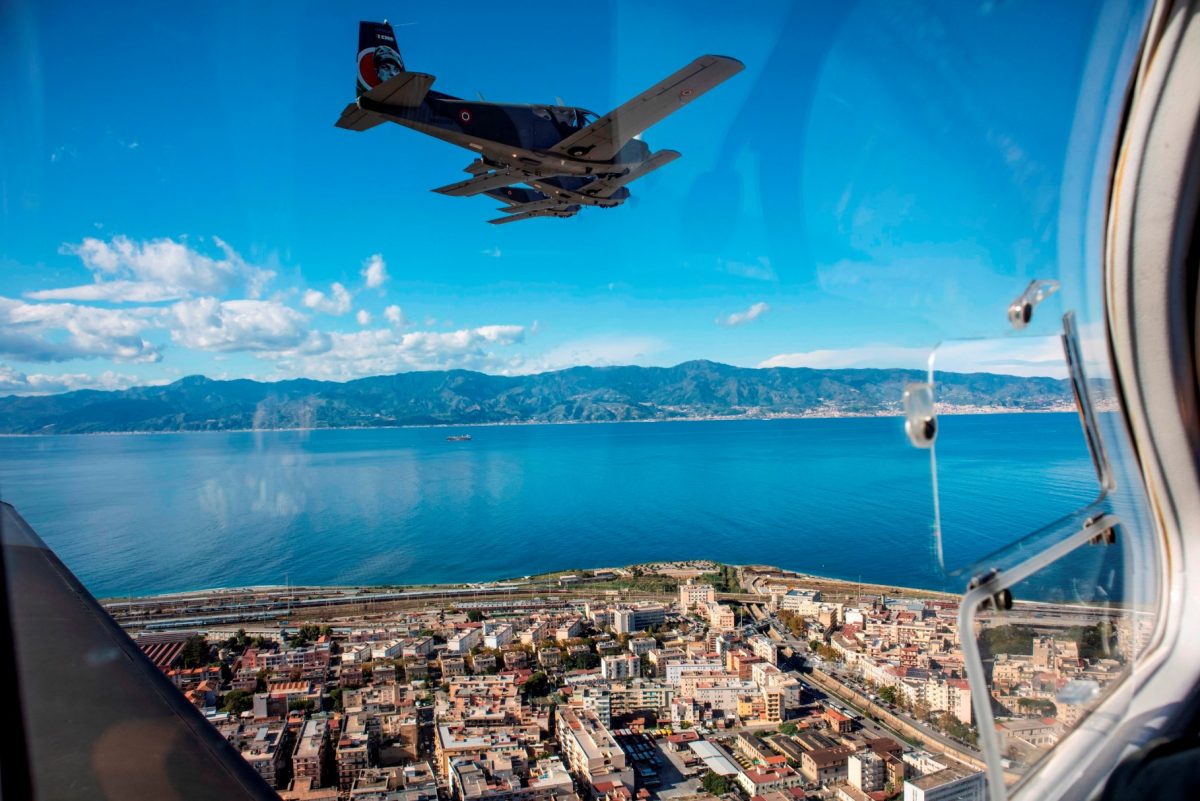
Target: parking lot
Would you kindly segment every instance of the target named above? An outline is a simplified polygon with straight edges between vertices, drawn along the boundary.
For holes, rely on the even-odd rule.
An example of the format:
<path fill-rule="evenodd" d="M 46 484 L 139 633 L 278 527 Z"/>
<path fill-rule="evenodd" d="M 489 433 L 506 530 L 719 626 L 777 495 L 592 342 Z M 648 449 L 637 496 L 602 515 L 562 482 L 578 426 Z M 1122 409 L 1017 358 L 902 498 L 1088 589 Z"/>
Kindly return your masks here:
<path fill-rule="evenodd" d="M 666 799 L 692 795 L 702 790 L 698 776 L 704 772 L 684 765 L 684 759 L 690 752 L 673 753 L 665 747 L 666 739 L 656 739 L 648 734 L 636 734 L 623 730 L 616 730 L 614 736 L 625 752 L 637 778 L 637 786 L 649 790 L 655 798 Z"/>

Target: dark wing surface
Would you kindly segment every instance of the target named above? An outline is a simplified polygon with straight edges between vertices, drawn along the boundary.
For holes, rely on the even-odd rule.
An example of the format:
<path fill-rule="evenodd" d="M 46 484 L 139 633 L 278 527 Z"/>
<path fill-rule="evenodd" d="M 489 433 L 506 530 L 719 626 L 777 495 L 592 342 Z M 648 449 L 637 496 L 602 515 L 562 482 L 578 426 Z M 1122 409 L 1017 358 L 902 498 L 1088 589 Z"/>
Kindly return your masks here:
<path fill-rule="evenodd" d="M 560 203 L 548 208 L 541 205 L 546 201 L 536 201 L 530 204 L 525 204 L 528 208 L 522 211 L 522 206 L 514 206 L 503 210 L 511 213 L 507 216 L 487 221 L 495 225 L 500 225 L 538 217 L 553 217 L 564 218 L 574 216 L 582 206 L 575 204 L 568 205 Z"/>
<path fill-rule="evenodd" d="M 643 131 L 742 70 L 744 66 L 740 61 L 725 56 L 705 55 L 581 130 L 568 137 L 553 147 L 551 151 L 586 160 L 610 161 L 627 142 Z"/>

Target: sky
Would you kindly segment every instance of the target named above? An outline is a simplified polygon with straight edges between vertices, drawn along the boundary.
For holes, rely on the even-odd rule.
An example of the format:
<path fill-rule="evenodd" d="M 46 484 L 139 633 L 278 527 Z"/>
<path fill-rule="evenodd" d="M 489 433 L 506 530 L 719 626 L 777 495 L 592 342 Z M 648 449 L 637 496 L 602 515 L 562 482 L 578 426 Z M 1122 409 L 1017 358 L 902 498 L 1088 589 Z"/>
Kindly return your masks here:
<path fill-rule="evenodd" d="M 582 365 L 670 365 L 701 358 L 743 366 L 924 366 L 941 341 L 974 343 L 943 348 L 938 368 L 1062 376 L 1062 357 L 1053 334 L 1082 265 L 1062 262 L 1061 220 L 1082 213 L 1062 190 L 1072 136 L 1097 60 L 1089 48 L 1100 12 L 1092 2 L 770 3 L 600 3 L 542 11 L 492 3 L 65 4 L 6 0 L 0 7 L 0 395 L 166 383 L 187 375 L 275 380 L 301 376 L 337 380 L 412 370 L 461 368 L 513 375 Z M 644 133 L 652 149 L 678 149 L 684 157 L 630 186 L 634 198 L 619 208 L 493 227 L 494 201 L 436 195 L 428 190 L 463 178 L 472 153 L 391 124 L 356 134 L 332 125 L 352 97 L 358 22 L 391 19 L 408 69 L 433 73 L 439 92 L 491 101 L 565 103 L 604 113 L 705 52 L 744 61 L 746 70 Z M 1060 279 L 1064 285 L 1021 337 L 1007 329 L 1005 309 L 1031 279 Z"/>

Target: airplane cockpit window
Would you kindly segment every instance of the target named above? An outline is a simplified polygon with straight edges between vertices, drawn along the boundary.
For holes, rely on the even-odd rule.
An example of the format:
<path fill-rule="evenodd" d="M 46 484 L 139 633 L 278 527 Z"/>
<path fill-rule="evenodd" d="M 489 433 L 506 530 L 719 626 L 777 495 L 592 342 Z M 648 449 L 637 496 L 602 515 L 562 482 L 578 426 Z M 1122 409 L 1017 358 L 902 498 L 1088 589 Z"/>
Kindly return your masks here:
<path fill-rule="evenodd" d="M 190 797 L 436 801 L 800 801 L 806 799 L 1080 799 L 1092 796 L 1123 749 L 1140 747 L 1183 702 L 1157 690 L 1186 601 L 1186 550 L 1163 522 L 1192 508 L 1163 496 L 1142 396 L 1122 354 L 1133 290 L 1119 290 L 1117 246 L 1144 211 L 1117 185 L 1134 174 L 1157 69 L 1187 50 L 1185 2 L 1062 2 L 655 3 L 558 8 L 538 58 L 514 58 L 501 36 L 534 12 L 493 3 L 380 5 L 365 19 L 341 6 L 100 7 L 13 0 L 0 9 L 0 540 L 0 687 L 25 749 L 0 758 L 0 793 L 38 797 Z M 261 81 L 265 31 L 276 68 Z M 89 53 L 85 72 L 55 52 Z M 582 40 L 587 54 L 549 55 Z"/>

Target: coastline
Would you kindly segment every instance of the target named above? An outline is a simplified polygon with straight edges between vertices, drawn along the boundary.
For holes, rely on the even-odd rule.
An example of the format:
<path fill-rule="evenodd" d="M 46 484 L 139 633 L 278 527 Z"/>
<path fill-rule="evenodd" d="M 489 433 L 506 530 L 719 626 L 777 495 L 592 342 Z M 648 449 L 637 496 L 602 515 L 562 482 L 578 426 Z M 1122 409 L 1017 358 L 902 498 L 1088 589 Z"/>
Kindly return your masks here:
<path fill-rule="evenodd" d="M 217 599 L 223 596 L 259 593 L 286 593 L 290 595 L 348 593 L 364 594 L 398 592 L 415 592 L 452 595 L 456 592 L 486 590 L 517 592 L 548 592 L 539 582 L 549 581 L 577 570 L 597 572 L 629 570 L 668 563 L 663 561 L 614 567 L 600 566 L 542 573 L 518 579 L 502 579 L 467 582 L 402 584 L 398 583 L 350 584 L 257 585 L 214 587 L 158 593 L 105 596 L 97 599 L 102 605 L 154 601 L 170 602 L 188 599 Z M 781 574 L 779 581 L 793 584 L 807 583 L 824 592 L 836 594 L 907 595 L 937 599 L 958 600 L 961 594 L 928 588 L 843 579 L 759 564 L 747 565 L 714 563 L 715 566 L 756 573 L 768 571 Z M 572 591 L 585 593 L 594 582 L 583 582 L 571 586 Z M 629 589 L 629 595 L 667 594 Z M 595 587 L 595 594 L 603 594 L 609 587 Z M 668 577 L 666 573 L 653 572 L 648 575 Z M 762 603 L 769 601 L 770 595 L 762 595 Z M 736 594 L 745 595 L 753 594 L 741 589 Z M 554 591 L 566 591 L 565 586 Z"/>
<path fill-rule="evenodd" d="M 677 423 L 694 422 L 769 422 L 785 420 L 812 420 L 899 418 L 903 415 L 899 409 L 870 412 L 854 412 L 753 415 L 703 415 L 631 420 L 582 420 L 540 421 L 530 420 L 462 423 L 428 423 L 401 425 L 251 428 L 188 429 L 34 433 L 14 433 L 0 432 L 0 438 L 34 438 L 57 437 L 195 435 L 242 433 L 269 433 L 335 431 L 373 431 L 378 430 L 487 428 L 502 427 Z M 946 417 L 988 415 L 1078 413 L 1076 406 L 1064 405 L 1060 407 L 1029 409 L 1002 407 L 956 407 L 948 411 L 939 411 L 937 415 Z M 1105 407 L 1095 409 L 1102 413 L 1116 410 Z"/>

